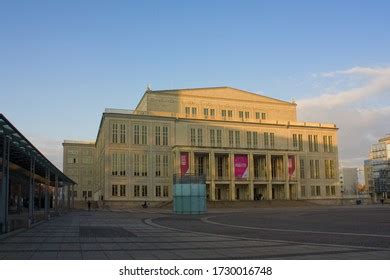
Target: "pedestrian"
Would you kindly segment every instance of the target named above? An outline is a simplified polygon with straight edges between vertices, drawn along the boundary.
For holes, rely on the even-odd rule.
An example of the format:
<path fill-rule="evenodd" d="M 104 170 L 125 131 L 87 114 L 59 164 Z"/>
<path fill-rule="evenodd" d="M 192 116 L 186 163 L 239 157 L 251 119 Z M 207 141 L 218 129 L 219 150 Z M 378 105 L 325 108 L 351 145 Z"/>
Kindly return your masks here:
<path fill-rule="evenodd" d="M 88 211 L 90 211 L 91 207 L 91 202 L 92 201 L 88 200 Z"/>
<path fill-rule="evenodd" d="M 383 196 L 380 200 L 383 207 L 384 203 L 384 200 Z"/>

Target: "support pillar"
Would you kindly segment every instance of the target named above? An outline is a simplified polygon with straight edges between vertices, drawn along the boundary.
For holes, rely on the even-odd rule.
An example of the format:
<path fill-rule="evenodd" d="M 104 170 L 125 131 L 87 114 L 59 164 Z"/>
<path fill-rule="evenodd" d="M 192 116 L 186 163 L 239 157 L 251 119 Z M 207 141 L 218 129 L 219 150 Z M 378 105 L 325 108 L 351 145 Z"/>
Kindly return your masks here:
<path fill-rule="evenodd" d="M 248 156 L 249 158 L 249 186 L 248 184 L 249 190 L 249 200 L 254 200 L 254 163 L 253 154 L 251 153 L 250 152 Z"/>
<path fill-rule="evenodd" d="M 5 233 L 9 231 L 8 218 L 8 207 L 9 185 L 9 167 L 10 145 L 10 139 L 5 134 L 3 137 L 2 166 L 2 185 L 0 191 L 0 223 L 1 227 L 0 229 L 0 233 Z"/>
<path fill-rule="evenodd" d="M 30 157 L 30 177 L 29 192 L 29 196 L 28 221 L 28 226 L 30 227 L 35 222 L 34 219 L 34 204 L 35 184 L 35 157 L 31 156 Z"/>
<path fill-rule="evenodd" d="M 272 200 L 272 183 L 268 182 L 270 183 L 267 183 L 267 200 Z"/>
<path fill-rule="evenodd" d="M 210 185 L 210 199 L 211 201 L 215 201 L 215 156 L 214 152 L 211 152 L 209 155 L 209 167 Z"/>
<path fill-rule="evenodd" d="M 50 183 L 50 171 L 47 167 L 46 172 L 45 188 L 44 191 L 44 216 L 47 221 L 49 218 L 49 204 L 48 191 Z"/>
<path fill-rule="evenodd" d="M 290 180 L 288 172 L 288 158 L 287 154 L 284 154 L 283 156 L 284 180 L 285 180 L 284 187 L 284 194 L 285 200 L 290 200 L 290 186 L 289 184 Z"/>
<path fill-rule="evenodd" d="M 273 199 L 272 194 L 272 171 L 271 156 L 268 152 L 266 155 L 266 175 L 268 180 L 267 187 L 267 200 L 271 200 Z"/>
<path fill-rule="evenodd" d="M 235 180 L 234 163 L 234 153 L 230 153 L 229 156 L 229 164 L 230 178 L 229 195 L 229 200 L 234 201 L 235 199 Z"/>

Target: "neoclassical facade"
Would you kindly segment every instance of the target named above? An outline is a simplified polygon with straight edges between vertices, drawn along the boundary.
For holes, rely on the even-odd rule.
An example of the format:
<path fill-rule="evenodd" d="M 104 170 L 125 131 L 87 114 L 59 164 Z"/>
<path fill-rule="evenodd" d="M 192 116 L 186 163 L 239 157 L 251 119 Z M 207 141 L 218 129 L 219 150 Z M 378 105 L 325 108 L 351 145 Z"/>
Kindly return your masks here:
<path fill-rule="evenodd" d="M 64 141 L 64 173 L 77 182 L 75 200 L 101 200 L 106 203 L 128 206 L 145 201 L 152 203 L 162 203 L 172 200 L 173 174 L 197 174 L 206 176 L 207 195 L 209 200 L 258 200 L 336 199 L 340 198 L 337 135 L 337 127 L 333 124 L 298 122 L 295 102 L 287 102 L 228 87 L 146 91 L 142 97 L 135 110 L 106 109 L 102 117 L 96 142 Z"/>

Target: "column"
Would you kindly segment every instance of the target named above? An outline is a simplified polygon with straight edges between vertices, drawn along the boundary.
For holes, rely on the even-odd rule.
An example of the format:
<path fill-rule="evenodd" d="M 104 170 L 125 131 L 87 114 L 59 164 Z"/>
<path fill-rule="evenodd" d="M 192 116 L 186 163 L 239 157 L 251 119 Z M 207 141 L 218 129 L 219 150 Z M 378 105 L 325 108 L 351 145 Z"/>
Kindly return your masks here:
<path fill-rule="evenodd" d="M 211 201 L 215 201 L 215 155 L 213 151 L 209 154 L 209 167 L 210 185 L 210 199 Z"/>
<path fill-rule="evenodd" d="M 31 154 L 30 156 L 30 177 L 29 192 L 29 196 L 28 221 L 28 226 L 30 227 L 34 222 L 34 203 L 35 183 L 35 159 Z"/>
<path fill-rule="evenodd" d="M 49 200 L 48 193 L 50 182 L 50 171 L 48 167 L 46 170 L 45 191 L 44 196 L 44 215 L 45 219 L 49 219 Z"/>
<path fill-rule="evenodd" d="M 267 177 L 268 181 L 267 186 L 267 200 L 272 200 L 272 171 L 271 160 L 271 156 L 268 152 L 266 155 L 266 159 Z"/>
<path fill-rule="evenodd" d="M 284 165 L 283 163 L 284 169 L 284 178 L 285 182 L 284 186 L 285 200 L 290 200 L 289 182 L 288 165 L 288 158 L 287 154 L 284 154 L 283 157 Z"/>
<path fill-rule="evenodd" d="M 229 194 L 229 200 L 234 201 L 235 199 L 235 181 L 234 164 L 234 153 L 230 153 L 229 156 L 229 167 L 230 177 Z"/>
<path fill-rule="evenodd" d="M 193 174 L 195 174 L 195 157 L 193 149 L 190 153 L 190 172 L 191 176 Z"/>
<path fill-rule="evenodd" d="M 248 154 L 249 160 L 249 187 L 249 200 L 254 200 L 254 165 L 253 154 L 252 152 Z"/>
<path fill-rule="evenodd" d="M 0 191 L 0 225 L 1 223 L 0 233 L 5 233 L 9 231 L 8 224 L 8 209 L 9 175 L 9 163 L 10 143 L 10 139 L 5 134 L 3 137 L 2 166 L 2 185 Z"/>

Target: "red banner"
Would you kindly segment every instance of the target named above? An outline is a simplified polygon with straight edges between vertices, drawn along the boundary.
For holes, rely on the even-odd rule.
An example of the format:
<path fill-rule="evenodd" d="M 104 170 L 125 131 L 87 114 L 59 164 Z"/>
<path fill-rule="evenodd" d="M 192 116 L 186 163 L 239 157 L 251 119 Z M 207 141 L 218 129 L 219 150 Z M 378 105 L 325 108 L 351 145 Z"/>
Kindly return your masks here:
<path fill-rule="evenodd" d="M 248 176 L 248 156 L 246 155 L 234 155 L 234 169 L 235 177 L 238 178 L 247 178 Z"/>
<path fill-rule="evenodd" d="M 180 163 L 181 175 L 184 175 L 188 173 L 189 171 L 189 153 L 187 152 L 181 152 L 180 155 Z"/>
<path fill-rule="evenodd" d="M 294 177 L 295 177 L 295 169 L 296 171 L 295 162 L 295 156 L 291 155 L 289 155 L 288 158 L 288 171 L 289 177 L 290 179 Z"/>

